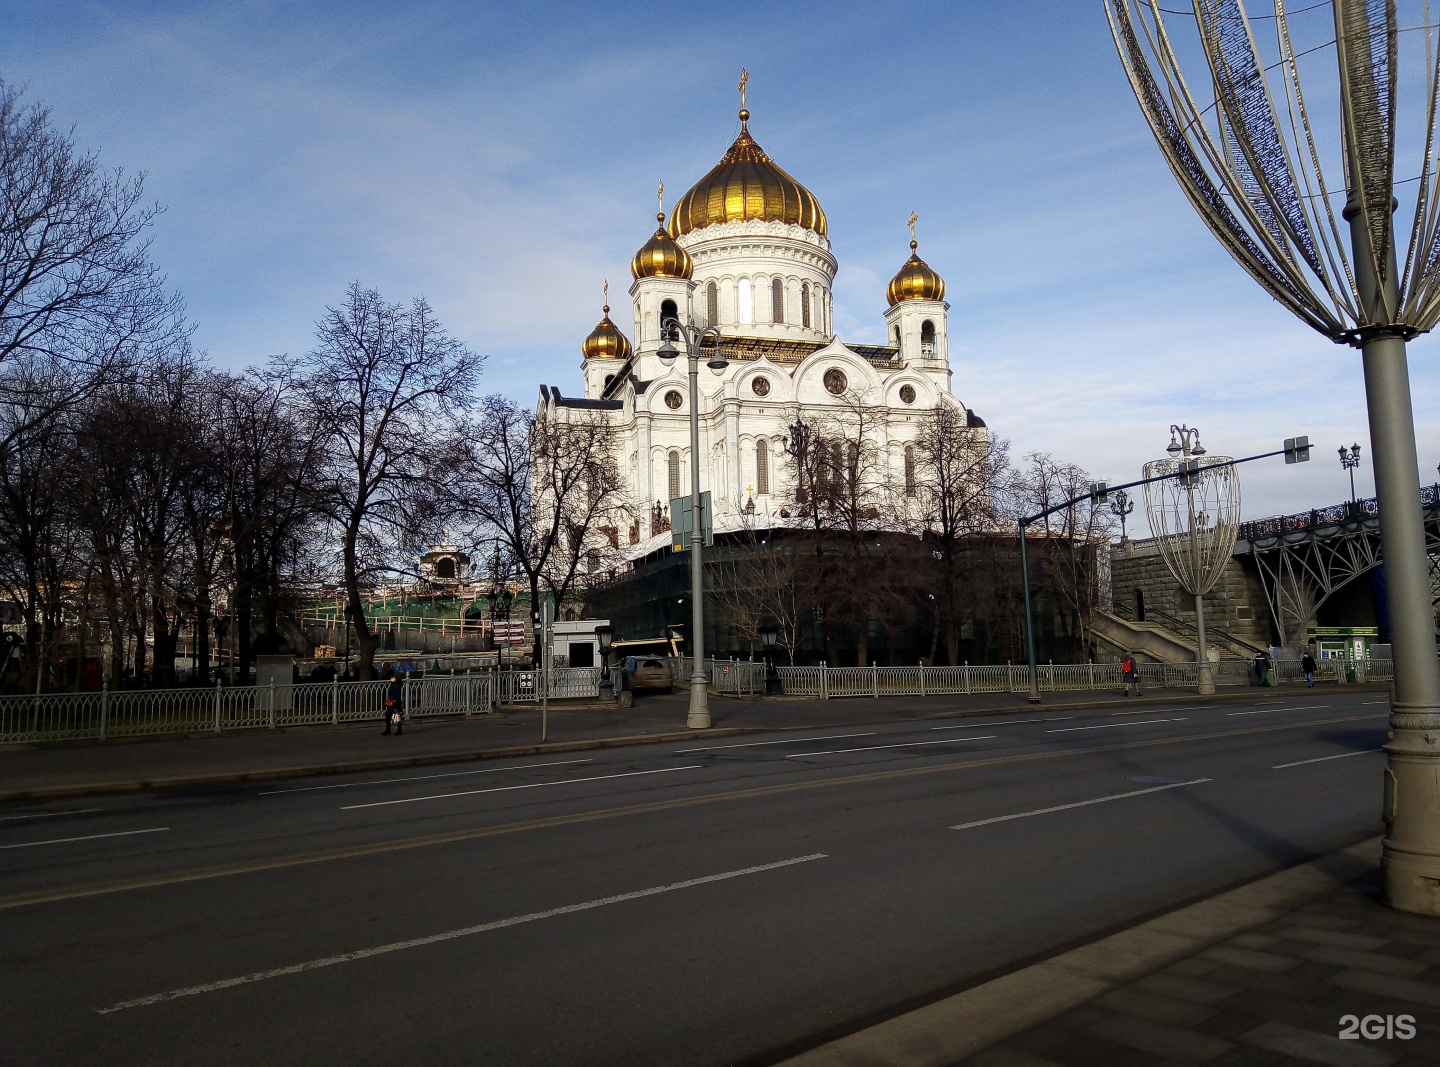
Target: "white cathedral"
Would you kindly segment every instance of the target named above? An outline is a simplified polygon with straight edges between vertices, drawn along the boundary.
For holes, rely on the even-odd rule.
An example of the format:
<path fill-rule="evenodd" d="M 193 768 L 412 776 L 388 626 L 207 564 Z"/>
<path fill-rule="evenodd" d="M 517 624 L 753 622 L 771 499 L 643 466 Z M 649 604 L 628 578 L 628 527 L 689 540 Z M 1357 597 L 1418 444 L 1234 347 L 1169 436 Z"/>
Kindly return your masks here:
<path fill-rule="evenodd" d="M 667 222 L 662 209 L 657 230 L 631 259 L 634 345 L 611 319 L 608 301 L 601 320 L 582 343 L 584 396 L 567 398 L 554 386 L 541 386 L 538 414 L 564 419 L 583 412 L 602 413 L 619 434 L 618 462 L 626 489 L 629 530 L 619 529 L 619 546 L 634 560 L 669 543 L 665 513 L 671 500 L 690 493 L 690 401 L 685 347 L 669 367 L 659 357 L 662 320 L 718 327 L 727 368 L 715 372 L 701 363 L 699 413 L 702 490 L 712 493 L 715 532 L 786 524 L 798 511 L 783 448 L 789 427 L 799 421 L 824 423 L 865 405 L 877 455 L 894 485 L 914 486 L 914 443 L 926 409 L 949 404 L 978 435 L 986 425 L 952 394 L 944 280 L 918 256 L 913 238 L 910 256 L 887 286 L 887 346 L 843 343 L 832 330 L 832 285 L 838 266 L 829 242 L 827 218 L 817 198 L 771 159 L 751 137 L 742 100 L 740 133 L 718 164 L 675 203 Z"/>

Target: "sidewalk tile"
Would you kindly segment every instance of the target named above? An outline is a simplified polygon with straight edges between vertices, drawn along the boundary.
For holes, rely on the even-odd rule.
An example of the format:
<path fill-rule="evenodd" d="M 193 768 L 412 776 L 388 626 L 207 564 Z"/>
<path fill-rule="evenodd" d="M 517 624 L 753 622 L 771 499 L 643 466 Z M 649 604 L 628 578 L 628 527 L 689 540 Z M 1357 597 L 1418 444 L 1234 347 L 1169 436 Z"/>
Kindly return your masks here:
<path fill-rule="evenodd" d="M 1341 967 L 1362 969 L 1400 977 L 1413 978 L 1430 968 L 1422 961 L 1402 959 L 1377 952 L 1367 952 L 1325 945 L 1318 945 L 1302 953 L 1305 958 L 1318 962 L 1331 964 Z"/>
<path fill-rule="evenodd" d="M 1315 902 L 1300 909 L 1300 914 L 1290 915 L 1277 920 L 1272 925 L 1277 927 L 1289 925 L 1294 925 L 1298 922 L 1308 926 L 1341 930 L 1351 929 L 1358 924 L 1359 918 L 1336 914 L 1334 905 L 1324 902 Z"/>
<path fill-rule="evenodd" d="M 1066 1067 L 1066 1065 L 1053 1060 L 1001 1045 L 969 1058 L 963 1062 L 969 1067 Z"/>
<path fill-rule="evenodd" d="M 1233 1041 L 1241 1034 L 1253 1029 L 1265 1020 L 1264 1016 L 1240 1007 L 1228 1007 L 1222 1009 L 1210 1018 L 1196 1025 L 1195 1029 L 1215 1037 Z"/>
<path fill-rule="evenodd" d="M 1207 1062 L 1206 1067 L 1285 1067 L 1285 1058 L 1282 1054 L 1254 1047 L 1238 1046 Z"/>
<path fill-rule="evenodd" d="M 1168 973 L 1183 977 L 1190 977 L 1195 978 L 1202 977 L 1216 970 L 1219 964 L 1194 957 L 1178 961 L 1166 967 L 1162 973 Z"/>
<path fill-rule="evenodd" d="M 1104 1040 L 1189 1064 L 1202 1064 L 1234 1047 L 1233 1043 L 1197 1032 L 1126 1016 L 1116 1018 L 1089 1028 L 1087 1033 Z"/>
<path fill-rule="evenodd" d="M 1363 951 L 1372 951 L 1380 948 L 1392 939 L 1388 937 L 1375 937 L 1318 928 L 1316 926 L 1286 926 L 1279 935 L 1288 939 Z"/>
<path fill-rule="evenodd" d="M 1403 1000 L 1431 1006 L 1440 1007 L 1440 984 L 1395 977 L 1358 970 L 1346 970 L 1332 977 L 1331 982 L 1344 988 L 1390 996 Z"/>
<path fill-rule="evenodd" d="M 1210 1005 L 1218 1004 L 1237 992 L 1236 987 L 1170 973 L 1159 972 L 1137 980 L 1131 987 L 1189 1002 Z"/>
<path fill-rule="evenodd" d="M 1221 945 L 1209 948 L 1200 953 L 1201 958 L 1215 962 L 1272 974 L 1281 974 L 1297 966 L 1298 960 L 1260 951 Z"/>
<path fill-rule="evenodd" d="M 1229 939 L 1226 944 L 1248 949 L 1269 949 L 1280 941 L 1279 937 L 1254 933 L 1245 933 Z"/>
<path fill-rule="evenodd" d="M 1357 1041 L 1342 1041 L 1336 1037 L 1270 1020 L 1241 1037 L 1241 1041 L 1329 1067 L 1391 1067 L 1399 1057 Z"/>
<path fill-rule="evenodd" d="M 1095 1005 L 1121 1014 L 1134 1016 L 1155 1022 L 1184 1027 L 1192 1027 L 1215 1015 L 1216 1008 L 1176 1000 L 1166 996 L 1129 987 L 1118 989 L 1097 998 Z"/>
<path fill-rule="evenodd" d="M 1042 1024 L 1009 1039 L 1005 1044 L 1063 1064 L 1067 1067 L 1113 1067 L 1129 1057 L 1131 1049 L 1091 1036 L 1087 1033 Z"/>

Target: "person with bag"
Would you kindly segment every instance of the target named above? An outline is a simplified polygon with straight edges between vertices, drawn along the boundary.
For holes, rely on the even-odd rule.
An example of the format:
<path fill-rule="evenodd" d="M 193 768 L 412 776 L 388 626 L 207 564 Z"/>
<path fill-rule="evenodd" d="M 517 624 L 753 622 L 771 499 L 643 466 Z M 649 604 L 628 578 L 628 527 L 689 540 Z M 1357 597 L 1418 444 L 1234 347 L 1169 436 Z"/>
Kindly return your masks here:
<path fill-rule="evenodd" d="M 404 683 L 398 669 L 392 669 L 390 682 L 384 703 L 385 719 L 384 735 L 390 735 L 394 725 L 394 732 L 397 736 L 403 734 L 404 706 Z"/>
<path fill-rule="evenodd" d="M 1121 662 L 1121 669 L 1125 687 L 1126 697 L 1132 695 L 1132 687 L 1136 696 L 1140 694 L 1140 678 L 1136 662 L 1131 654 L 1126 653 Z"/>

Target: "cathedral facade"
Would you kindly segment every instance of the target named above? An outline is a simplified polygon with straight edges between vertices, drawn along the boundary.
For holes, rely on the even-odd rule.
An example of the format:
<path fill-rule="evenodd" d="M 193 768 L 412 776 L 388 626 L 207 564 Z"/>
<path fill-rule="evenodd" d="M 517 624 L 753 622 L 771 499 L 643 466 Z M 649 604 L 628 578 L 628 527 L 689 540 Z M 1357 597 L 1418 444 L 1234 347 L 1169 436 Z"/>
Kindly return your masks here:
<path fill-rule="evenodd" d="M 785 449 L 795 424 L 832 425 L 863 408 L 867 442 L 891 485 L 914 489 L 914 445 L 928 409 L 950 405 L 976 435 L 987 431 L 953 393 L 944 280 L 918 256 L 917 243 L 886 289 L 886 345 L 845 343 L 834 332 L 832 287 L 838 265 L 830 247 L 827 218 L 817 198 L 766 154 L 748 132 L 749 113 L 742 105 L 740 133 L 718 164 L 681 197 L 633 257 L 629 335 L 612 319 L 608 298 L 601 320 L 582 343 L 583 396 L 566 397 L 554 386 L 541 386 L 539 409 L 547 418 L 602 417 L 616 430 L 629 529 L 617 531 L 620 547 L 634 560 L 669 542 L 667 511 L 671 500 L 691 492 L 690 391 L 683 340 L 674 340 L 682 355 L 668 366 L 658 356 L 666 320 L 718 328 L 725 370 L 708 368 L 709 348 L 702 353 L 699 386 L 701 489 L 712 493 L 715 532 L 796 522 L 801 508 Z"/>

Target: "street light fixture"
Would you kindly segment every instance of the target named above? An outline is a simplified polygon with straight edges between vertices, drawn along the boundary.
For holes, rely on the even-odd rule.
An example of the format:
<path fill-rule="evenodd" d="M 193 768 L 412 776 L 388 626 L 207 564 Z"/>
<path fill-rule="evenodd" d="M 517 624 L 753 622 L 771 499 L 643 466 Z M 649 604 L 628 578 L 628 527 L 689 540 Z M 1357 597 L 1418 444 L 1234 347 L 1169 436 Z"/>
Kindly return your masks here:
<path fill-rule="evenodd" d="M 1338 448 L 1339 460 L 1343 468 L 1349 472 L 1350 482 L 1350 498 L 1352 505 L 1357 501 L 1354 482 L 1354 469 L 1359 466 L 1361 447 L 1356 443 L 1351 446 L 1348 451 L 1343 445 Z"/>
<path fill-rule="evenodd" d="M 595 628 L 595 633 L 599 646 L 601 658 L 601 668 L 600 695 L 602 699 L 608 699 L 615 694 L 610 668 L 610 653 L 613 646 L 613 628 L 607 624 Z"/>
<path fill-rule="evenodd" d="M 1133 512 L 1135 504 L 1124 490 L 1116 490 L 1110 503 L 1110 510 L 1120 519 L 1122 526 L 1122 535 L 1121 542 L 1123 546 L 1128 540 L 1126 526 L 1127 518 Z"/>
<path fill-rule="evenodd" d="M 720 351 L 720 332 L 714 326 L 698 327 L 693 324 L 681 324 L 677 318 L 666 318 L 661 323 L 664 340 L 657 354 L 665 366 L 671 366 L 680 354 L 673 340 L 683 340 L 687 353 L 690 401 L 689 408 L 691 476 L 691 506 L 692 630 L 690 645 L 692 672 L 687 726 L 692 729 L 705 729 L 711 726 L 707 692 L 709 680 L 704 664 L 703 596 L 702 548 L 703 540 L 700 480 L 701 456 L 699 442 L 699 401 L 698 374 L 701 348 L 708 342 L 714 352 L 706 364 L 712 370 L 723 371 L 728 364 Z"/>

